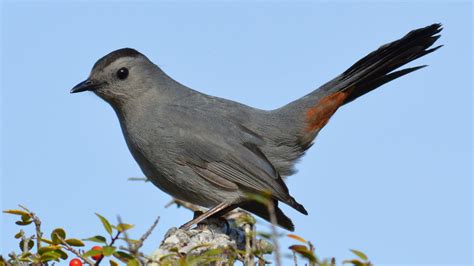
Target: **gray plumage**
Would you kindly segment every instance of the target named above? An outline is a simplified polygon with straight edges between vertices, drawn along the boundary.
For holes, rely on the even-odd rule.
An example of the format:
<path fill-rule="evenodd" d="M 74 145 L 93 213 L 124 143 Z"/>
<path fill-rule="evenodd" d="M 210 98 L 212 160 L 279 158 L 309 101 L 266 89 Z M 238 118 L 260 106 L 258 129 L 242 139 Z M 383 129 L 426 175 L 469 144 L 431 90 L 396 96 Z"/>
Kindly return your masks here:
<path fill-rule="evenodd" d="M 401 66 L 438 48 L 427 49 L 437 40 L 441 27 L 438 23 L 411 32 L 399 40 L 383 46 L 359 61 L 339 76 L 307 95 L 276 110 L 266 111 L 254 108 L 232 101 L 203 94 L 187 87 L 172 79 L 146 57 L 134 49 L 126 48 L 115 51 L 100 59 L 94 66 L 88 79 L 74 88 L 72 92 L 91 90 L 111 105 L 118 116 L 128 147 L 144 173 L 156 186 L 174 197 L 202 206 L 211 208 L 221 204 L 214 214 L 220 214 L 236 207 L 241 207 L 269 220 L 265 206 L 247 199 L 247 193 L 270 193 L 275 202 L 278 224 L 289 230 L 294 230 L 293 222 L 277 207 L 279 200 L 307 215 L 306 210 L 290 194 L 282 178 L 293 174 L 295 163 L 311 145 L 320 130 L 339 107 L 387 82 L 420 68 L 416 67 L 392 72 Z"/>

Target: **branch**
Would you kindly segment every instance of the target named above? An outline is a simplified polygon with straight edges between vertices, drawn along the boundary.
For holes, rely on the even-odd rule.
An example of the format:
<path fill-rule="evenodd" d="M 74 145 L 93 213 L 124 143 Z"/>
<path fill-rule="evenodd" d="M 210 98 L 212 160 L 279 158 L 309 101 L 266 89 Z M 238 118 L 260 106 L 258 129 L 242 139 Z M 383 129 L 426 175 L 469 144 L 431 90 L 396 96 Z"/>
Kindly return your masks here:
<path fill-rule="evenodd" d="M 36 230 L 37 248 L 38 252 L 41 247 L 42 237 L 41 227 L 41 223 L 40 219 L 36 216 L 36 214 L 32 212 L 24 206 L 20 205 L 19 206 L 27 212 L 28 212 L 32 219 L 35 225 Z"/>
<path fill-rule="evenodd" d="M 185 201 L 180 200 L 175 198 L 173 198 L 169 203 L 165 205 L 165 208 L 167 208 L 174 204 L 178 205 L 179 206 L 177 207 L 182 206 L 185 208 L 194 212 L 199 211 L 204 211 L 205 209 L 197 205 L 189 203 Z"/>
<path fill-rule="evenodd" d="M 251 241 L 252 239 L 253 230 L 252 229 L 253 226 L 249 224 L 245 224 L 244 226 L 245 236 L 245 260 L 244 265 L 254 266 L 254 261 L 253 259 L 251 242 L 256 243 L 253 241 Z"/>
<path fill-rule="evenodd" d="M 277 221 L 275 211 L 275 207 L 273 202 L 268 202 L 267 207 L 270 215 L 271 225 L 272 237 L 274 246 L 275 260 L 275 265 L 277 266 L 281 266 L 281 262 L 279 246 L 278 241 L 278 233 L 276 227 Z"/>
<path fill-rule="evenodd" d="M 95 265 L 95 263 L 89 259 L 82 256 L 82 254 L 78 251 L 69 245 L 62 237 L 57 234 L 56 235 L 57 237 L 67 250 L 74 254 L 78 257 L 80 258 L 86 263 L 90 265 Z"/>
<path fill-rule="evenodd" d="M 116 236 L 112 238 L 110 244 L 108 246 L 112 247 L 115 242 L 118 238 L 122 232 L 120 231 L 118 231 L 116 235 L 114 235 Z M 103 260 L 104 256 L 103 255 L 101 256 L 100 257 L 95 264 L 95 265 L 99 265 L 102 260 Z"/>
<path fill-rule="evenodd" d="M 146 231 L 135 245 L 135 248 L 138 250 L 142 246 L 144 241 L 147 239 L 159 222 L 160 218 L 161 217 L 157 217 L 157 218 L 149 229 Z"/>
<path fill-rule="evenodd" d="M 157 217 L 157 218 L 154 222 L 150 227 L 142 236 L 136 243 L 132 243 L 129 239 L 127 231 L 125 229 L 124 234 L 125 242 L 127 243 L 128 247 L 128 248 L 121 248 L 130 252 L 133 256 L 141 261 L 144 266 L 145 264 L 142 258 L 143 257 L 148 260 L 150 260 L 151 259 L 145 257 L 142 253 L 139 252 L 139 250 L 142 246 L 145 240 L 150 236 L 152 232 L 159 222 L 160 218 L 161 217 Z M 118 217 L 117 217 L 119 224 L 123 224 L 120 216 Z"/>

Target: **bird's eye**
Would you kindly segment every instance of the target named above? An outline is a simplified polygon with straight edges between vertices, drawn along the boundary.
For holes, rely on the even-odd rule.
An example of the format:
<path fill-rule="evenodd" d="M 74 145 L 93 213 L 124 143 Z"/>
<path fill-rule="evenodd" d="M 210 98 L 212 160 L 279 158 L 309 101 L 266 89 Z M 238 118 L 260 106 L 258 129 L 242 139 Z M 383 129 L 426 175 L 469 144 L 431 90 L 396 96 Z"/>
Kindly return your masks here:
<path fill-rule="evenodd" d="M 128 69 L 124 67 L 120 68 L 117 72 L 117 74 L 116 74 L 119 79 L 123 80 L 127 78 L 129 73 Z"/>

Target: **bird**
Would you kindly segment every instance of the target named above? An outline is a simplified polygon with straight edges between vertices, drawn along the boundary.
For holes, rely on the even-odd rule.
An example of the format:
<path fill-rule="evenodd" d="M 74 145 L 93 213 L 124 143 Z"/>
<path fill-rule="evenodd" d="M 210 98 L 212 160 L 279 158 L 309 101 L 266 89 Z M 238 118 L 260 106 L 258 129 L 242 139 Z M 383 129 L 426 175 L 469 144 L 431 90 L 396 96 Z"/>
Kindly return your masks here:
<path fill-rule="evenodd" d="M 269 221 L 275 216 L 277 225 L 290 231 L 295 229 L 293 222 L 279 207 L 280 202 L 288 205 L 304 215 L 309 213 L 291 194 L 283 179 L 295 173 L 295 164 L 313 144 L 318 134 L 340 107 L 390 81 L 422 68 L 426 65 L 397 69 L 414 60 L 439 49 L 442 45 L 432 47 L 440 36 L 442 25 L 438 23 L 410 31 L 400 39 L 386 44 L 365 56 L 336 77 L 304 96 L 281 107 L 273 110 L 263 110 L 230 100 L 209 95 L 193 90 L 173 79 L 143 54 L 132 48 L 122 48 L 109 53 L 95 63 L 87 79 L 72 88 L 71 93 L 91 91 L 110 105 L 116 113 L 128 148 L 144 174 L 153 184 L 166 193 L 178 199 L 209 209 L 180 227 L 188 229 L 210 217 L 218 217 L 238 207 Z M 265 195 L 274 208 L 272 214 L 265 203 L 248 195 Z"/>

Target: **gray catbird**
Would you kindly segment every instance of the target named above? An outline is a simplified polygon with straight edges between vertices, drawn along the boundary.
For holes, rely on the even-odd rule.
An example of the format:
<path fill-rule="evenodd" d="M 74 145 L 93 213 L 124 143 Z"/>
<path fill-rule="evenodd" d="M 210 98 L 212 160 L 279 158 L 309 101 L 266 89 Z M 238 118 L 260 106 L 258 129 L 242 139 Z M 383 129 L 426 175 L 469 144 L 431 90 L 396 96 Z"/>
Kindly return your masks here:
<path fill-rule="evenodd" d="M 126 48 L 113 51 L 96 62 L 88 79 L 74 87 L 70 93 L 92 91 L 111 105 L 117 114 L 128 148 L 146 176 L 153 184 L 173 197 L 211 209 L 183 226 L 187 228 L 209 217 L 223 214 L 235 208 L 240 207 L 269 221 L 270 215 L 265 205 L 249 198 L 249 194 L 267 193 L 273 202 L 278 225 L 289 230 L 294 230 L 293 222 L 278 207 L 279 200 L 306 215 L 306 209 L 291 196 L 282 178 L 293 174 L 295 163 L 312 144 L 316 136 L 339 107 L 392 80 L 423 67 L 419 66 L 393 71 L 409 62 L 434 51 L 441 46 L 429 49 L 440 36 L 441 24 L 435 24 L 409 32 L 403 38 L 382 46 L 357 62 L 340 75 L 307 95 L 276 110 L 266 111 L 254 108 L 232 101 L 203 94 L 189 88 L 172 79 L 146 57 L 134 49 Z"/>

